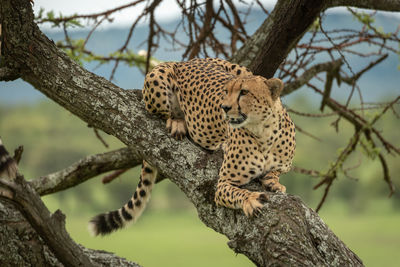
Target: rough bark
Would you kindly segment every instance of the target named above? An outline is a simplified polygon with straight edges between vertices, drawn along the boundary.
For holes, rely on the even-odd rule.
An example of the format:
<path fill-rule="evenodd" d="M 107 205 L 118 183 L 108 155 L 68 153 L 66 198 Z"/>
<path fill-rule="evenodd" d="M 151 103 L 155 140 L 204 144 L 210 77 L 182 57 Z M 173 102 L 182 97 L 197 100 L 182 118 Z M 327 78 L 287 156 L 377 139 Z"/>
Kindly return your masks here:
<path fill-rule="evenodd" d="M 214 206 L 214 196 L 218 170 L 221 163 L 221 152 L 209 153 L 194 145 L 188 139 L 178 142 L 169 137 L 162 121 L 146 112 L 141 101 L 141 92 L 137 90 L 124 91 L 108 81 L 85 70 L 56 48 L 53 42 L 43 35 L 33 21 L 32 10 L 28 1 L 18 0 L 3 0 L 0 9 L 0 18 L 3 28 L 4 40 L 2 52 L 5 66 L 18 72 L 22 78 L 56 102 L 91 125 L 115 136 L 159 169 L 161 175 L 176 183 L 196 207 L 200 219 L 209 227 L 229 237 L 229 246 L 235 251 L 244 254 L 258 266 L 286 265 L 305 266 L 315 265 L 320 266 L 355 266 L 362 265 L 361 260 L 338 239 L 321 220 L 315 212 L 305 206 L 298 197 L 280 194 L 269 194 L 269 200 L 257 218 L 246 218 L 242 211 Z M 253 184 L 254 189 L 261 190 L 259 185 Z M 11 248 L 3 253 L 12 253 Z M 299 29 L 298 36 L 303 33 Z M 10 240 L 16 240 L 11 235 Z"/>
<path fill-rule="evenodd" d="M 250 68 L 254 74 L 263 76 L 267 78 L 271 78 L 282 62 L 307 29 L 324 8 L 324 1 L 314 0 L 286 0 L 284 1 L 278 1 L 275 7 L 266 20 L 248 42 L 238 51 L 234 57 L 234 61 L 242 65 Z"/>
<path fill-rule="evenodd" d="M 6 267 L 17 266 L 63 266 L 37 232 L 18 210 L 14 203 L 2 199 L 0 202 L 0 266 Z M 93 250 L 82 247 L 81 248 L 85 253 L 96 265 L 103 266 L 130 266 L 135 267 L 140 265 L 135 264 L 108 252 Z"/>

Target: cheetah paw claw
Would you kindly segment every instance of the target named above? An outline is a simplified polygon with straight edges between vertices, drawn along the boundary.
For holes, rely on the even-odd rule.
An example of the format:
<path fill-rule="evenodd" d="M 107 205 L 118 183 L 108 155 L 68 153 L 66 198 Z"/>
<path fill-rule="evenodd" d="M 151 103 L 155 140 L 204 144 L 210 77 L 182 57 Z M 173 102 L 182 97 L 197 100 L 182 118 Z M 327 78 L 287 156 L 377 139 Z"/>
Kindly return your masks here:
<path fill-rule="evenodd" d="M 186 137 L 187 130 L 185 121 L 182 119 L 173 119 L 169 118 L 167 121 L 166 126 L 167 130 L 170 132 L 171 136 L 177 140 L 182 140 L 185 135 Z"/>
<path fill-rule="evenodd" d="M 278 192 L 285 193 L 286 191 L 286 187 L 278 182 L 278 181 L 274 179 L 269 179 L 271 180 L 267 180 L 264 182 L 264 186 L 266 189 L 267 190 L 274 192 Z"/>
<path fill-rule="evenodd" d="M 250 217 L 254 216 L 257 217 L 260 213 L 261 209 L 264 205 L 264 204 L 268 199 L 267 195 L 264 193 L 253 193 L 245 200 L 242 208 L 246 216 Z"/>

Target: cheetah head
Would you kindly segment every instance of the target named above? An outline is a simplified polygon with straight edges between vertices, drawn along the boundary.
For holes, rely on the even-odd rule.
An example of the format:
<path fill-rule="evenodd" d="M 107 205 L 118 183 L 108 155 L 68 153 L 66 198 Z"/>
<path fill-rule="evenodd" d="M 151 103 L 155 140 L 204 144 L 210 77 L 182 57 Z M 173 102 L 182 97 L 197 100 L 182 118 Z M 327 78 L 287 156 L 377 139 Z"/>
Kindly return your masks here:
<path fill-rule="evenodd" d="M 280 94 L 283 88 L 283 83 L 280 79 L 274 78 L 270 79 L 266 79 L 260 76 L 250 76 L 245 78 L 241 77 L 235 78 L 227 83 L 225 90 L 226 94 L 222 101 L 221 107 L 229 124 L 234 128 L 239 128 L 244 126 L 247 124 L 255 124 L 259 123 L 264 119 L 273 114 L 276 107 L 280 105 Z"/>

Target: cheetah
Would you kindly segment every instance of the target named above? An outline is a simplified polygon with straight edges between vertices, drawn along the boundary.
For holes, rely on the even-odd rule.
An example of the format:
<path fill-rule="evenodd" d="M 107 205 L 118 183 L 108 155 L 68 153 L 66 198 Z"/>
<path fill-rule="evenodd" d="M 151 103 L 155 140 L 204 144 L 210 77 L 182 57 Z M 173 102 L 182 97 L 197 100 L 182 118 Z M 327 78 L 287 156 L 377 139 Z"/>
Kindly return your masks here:
<path fill-rule="evenodd" d="M 279 175 L 290 170 L 295 150 L 295 127 L 280 100 L 280 94 L 284 86 L 282 80 L 275 78 L 268 79 L 253 75 L 248 69 L 221 59 L 206 59 L 195 59 L 185 62 L 170 62 L 159 64 L 146 76 L 143 91 L 143 99 L 148 112 L 160 115 L 166 119 L 166 127 L 174 138 L 181 139 L 187 136 L 195 143 L 208 150 L 224 149 L 224 156 L 215 193 L 215 204 L 234 209 L 242 209 L 245 215 L 251 216 L 261 208 L 267 199 L 266 192 L 254 192 L 241 187 L 257 178 L 266 190 L 285 193 L 286 187 L 279 183 Z M 127 204 L 118 210 L 96 216 L 90 223 L 94 234 L 107 234 L 126 225 L 140 216 L 148 200 L 157 175 L 157 169 L 144 161 L 139 184 L 134 194 Z"/>

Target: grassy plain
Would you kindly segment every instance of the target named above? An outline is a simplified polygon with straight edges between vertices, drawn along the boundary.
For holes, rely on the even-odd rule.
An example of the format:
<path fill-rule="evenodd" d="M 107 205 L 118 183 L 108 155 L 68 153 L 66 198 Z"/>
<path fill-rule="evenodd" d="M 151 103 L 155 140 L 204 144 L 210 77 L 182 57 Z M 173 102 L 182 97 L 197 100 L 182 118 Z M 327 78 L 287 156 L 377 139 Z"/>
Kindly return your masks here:
<path fill-rule="evenodd" d="M 136 224 L 106 237 L 94 238 L 89 235 L 86 228 L 88 218 L 83 217 L 67 217 L 67 228 L 73 238 L 78 242 L 90 248 L 110 251 L 148 267 L 165 266 L 216 266 L 221 267 L 225 266 L 236 267 L 255 266 L 243 255 L 237 255 L 227 247 L 226 238 L 203 225 L 197 217 L 194 210 L 177 212 L 155 211 L 144 214 Z M 383 211 L 379 212 L 373 210 L 355 215 L 343 212 L 339 204 L 332 208 L 326 209 L 322 212 L 321 217 L 340 238 L 361 258 L 366 266 L 376 267 L 380 266 L 391 267 L 399 266 L 400 258 L 400 233 L 399 229 L 400 221 L 400 214 L 396 213 Z"/>
<path fill-rule="evenodd" d="M 185 211 L 183 212 L 170 213 L 162 212 L 153 212 L 148 215 L 144 214 L 135 225 L 106 237 L 99 237 L 95 238 L 90 236 L 86 229 L 87 222 L 87 218 L 69 218 L 67 224 L 67 228 L 72 237 L 78 242 L 90 248 L 110 251 L 147 267 L 155 266 L 189 266 L 193 267 L 212 266 L 229 266 L 233 267 L 238 266 L 254 266 L 246 257 L 241 254 L 237 255 L 226 246 L 227 238 L 215 232 L 201 223 L 194 211 Z"/>

